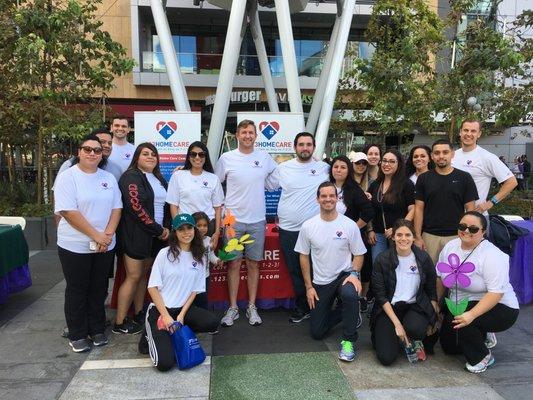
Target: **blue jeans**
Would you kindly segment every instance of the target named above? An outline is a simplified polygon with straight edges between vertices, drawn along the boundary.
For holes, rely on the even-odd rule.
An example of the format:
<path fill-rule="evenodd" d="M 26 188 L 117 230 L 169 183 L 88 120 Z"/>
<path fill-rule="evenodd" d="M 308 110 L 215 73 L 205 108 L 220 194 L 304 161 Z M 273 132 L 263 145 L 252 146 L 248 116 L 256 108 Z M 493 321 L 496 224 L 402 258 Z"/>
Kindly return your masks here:
<path fill-rule="evenodd" d="M 376 244 L 373 246 L 371 246 L 372 260 L 374 264 L 375 260 L 380 253 L 388 249 L 389 247 L 388 243 L 388 239 L 385 237 L 384 233 L 375 233 L 376 237 Z"/>
<path fill-rule="evenodd" d="M 293 288 L 295 295 L 296 308 L 305 313 L 309 313 L 309 306 L 307 302 L 306 291 L 299 260 L 299 253 L 295 252 L 294 248 L 300 231 L 289 231 L 279 228 L 279 235 L 281 247 L 287 267 L 292 279 Z"/>

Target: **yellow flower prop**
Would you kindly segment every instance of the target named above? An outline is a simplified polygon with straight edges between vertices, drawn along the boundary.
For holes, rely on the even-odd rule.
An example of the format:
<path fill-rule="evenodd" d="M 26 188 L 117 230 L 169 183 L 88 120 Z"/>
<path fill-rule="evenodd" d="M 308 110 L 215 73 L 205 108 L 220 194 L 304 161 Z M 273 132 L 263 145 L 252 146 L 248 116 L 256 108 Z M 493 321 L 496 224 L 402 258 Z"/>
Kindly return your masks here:
<path fill-rule="evenodd" d="M 234 251 L 240 251 L 244 250 L 244 245 L 254 243 L 254 240 L 250 238 L 250 234 L 246 234 L 238 239 L 234 238 L 229 240 L 227 244 L 224 248 L 224 250 L 219 250 L 218 256 L 221 260 L 225 261 L 229 261 L 235 258 L 237 256 L 229 254 Z"/>

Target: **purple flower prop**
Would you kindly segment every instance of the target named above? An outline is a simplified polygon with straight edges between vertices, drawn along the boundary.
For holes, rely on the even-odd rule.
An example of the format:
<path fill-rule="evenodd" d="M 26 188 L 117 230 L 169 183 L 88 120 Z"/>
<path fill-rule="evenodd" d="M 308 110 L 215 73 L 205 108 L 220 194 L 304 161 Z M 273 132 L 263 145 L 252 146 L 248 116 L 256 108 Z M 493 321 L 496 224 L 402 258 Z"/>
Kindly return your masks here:
<path fill-rule="evenodd" d="M 475 265 L 470 262 L 465 262 L 461 265 L 459 256 L 455 253 L 451 253 L 448 257 L 448 263 L 440 262 L 437 264 L 437 268 L 440 272 L 445 273 L 449 273 L 442 281 L 444 286 L 450 288 L 458 283 L 463 287 L 467 287 L 470 286 L 471 282 L 470 278 L 465 274 L 475 271 Z"/>

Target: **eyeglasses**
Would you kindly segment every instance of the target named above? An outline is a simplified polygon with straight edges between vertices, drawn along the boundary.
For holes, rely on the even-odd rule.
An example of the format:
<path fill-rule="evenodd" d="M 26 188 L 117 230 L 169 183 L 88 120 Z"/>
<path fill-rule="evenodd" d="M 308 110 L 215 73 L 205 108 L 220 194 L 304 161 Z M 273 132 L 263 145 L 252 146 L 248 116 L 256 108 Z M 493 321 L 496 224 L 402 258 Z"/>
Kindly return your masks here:
<path fill-rule="evenodd" d="M 95 147 L 95 148 L 88 146 L 81 146 L 80 149 L 86 154 L 91 154 L 91 152 L 94 152 L 95 155 L 99 155 L 102 154 L 102 148 L 100 147 Z"/>
<path fill-rule="evenodd" d="M 386 159 L 382 159 L 381 162 L 383 164 L 388 164 L 393 165 L 397 163 L 397 161 L 395 160 L 389 159 L 391 160 Z"/>
<path fill-rule="evenodd" d="M 353 163 L 356 165 L 366 165 L 369 163 L 365 160 L 361 160 Z"/>
<path fill-rule="evenodd" d="M 476 226 L 467 226 L 467 225 L 463 223 L 459 223 L 461 224 L 458 224 L 458 230 L 462 232 L 466 231 L 467 229 L 470 233 L 475 234 L 482 228 L 480 228 Z"/>
<path fill-rule="evenodd" d="M 206 153 L 202 151 L 200 152 L 191 151 L 190 153 L 190 157 L 192 158 L 201 157 L 199 158 L 204 158 L 206 157 Z"/>

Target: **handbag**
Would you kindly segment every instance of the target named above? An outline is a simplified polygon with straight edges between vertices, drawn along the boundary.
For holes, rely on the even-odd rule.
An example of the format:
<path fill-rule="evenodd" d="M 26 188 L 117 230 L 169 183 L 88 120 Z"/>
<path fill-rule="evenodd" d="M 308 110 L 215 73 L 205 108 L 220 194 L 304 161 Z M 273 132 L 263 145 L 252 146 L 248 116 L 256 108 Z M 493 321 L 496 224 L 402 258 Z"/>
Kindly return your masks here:
<path fill-rule="evenodd" d="M 173 325 L 174 331 L 171 335 L 172 342 L 175 356 L 178 367 L 181 370 L 188 369 L 200 364 L 206 359 L 205 353 L 193 331 L 187 326 L 176 321 Z"/>

